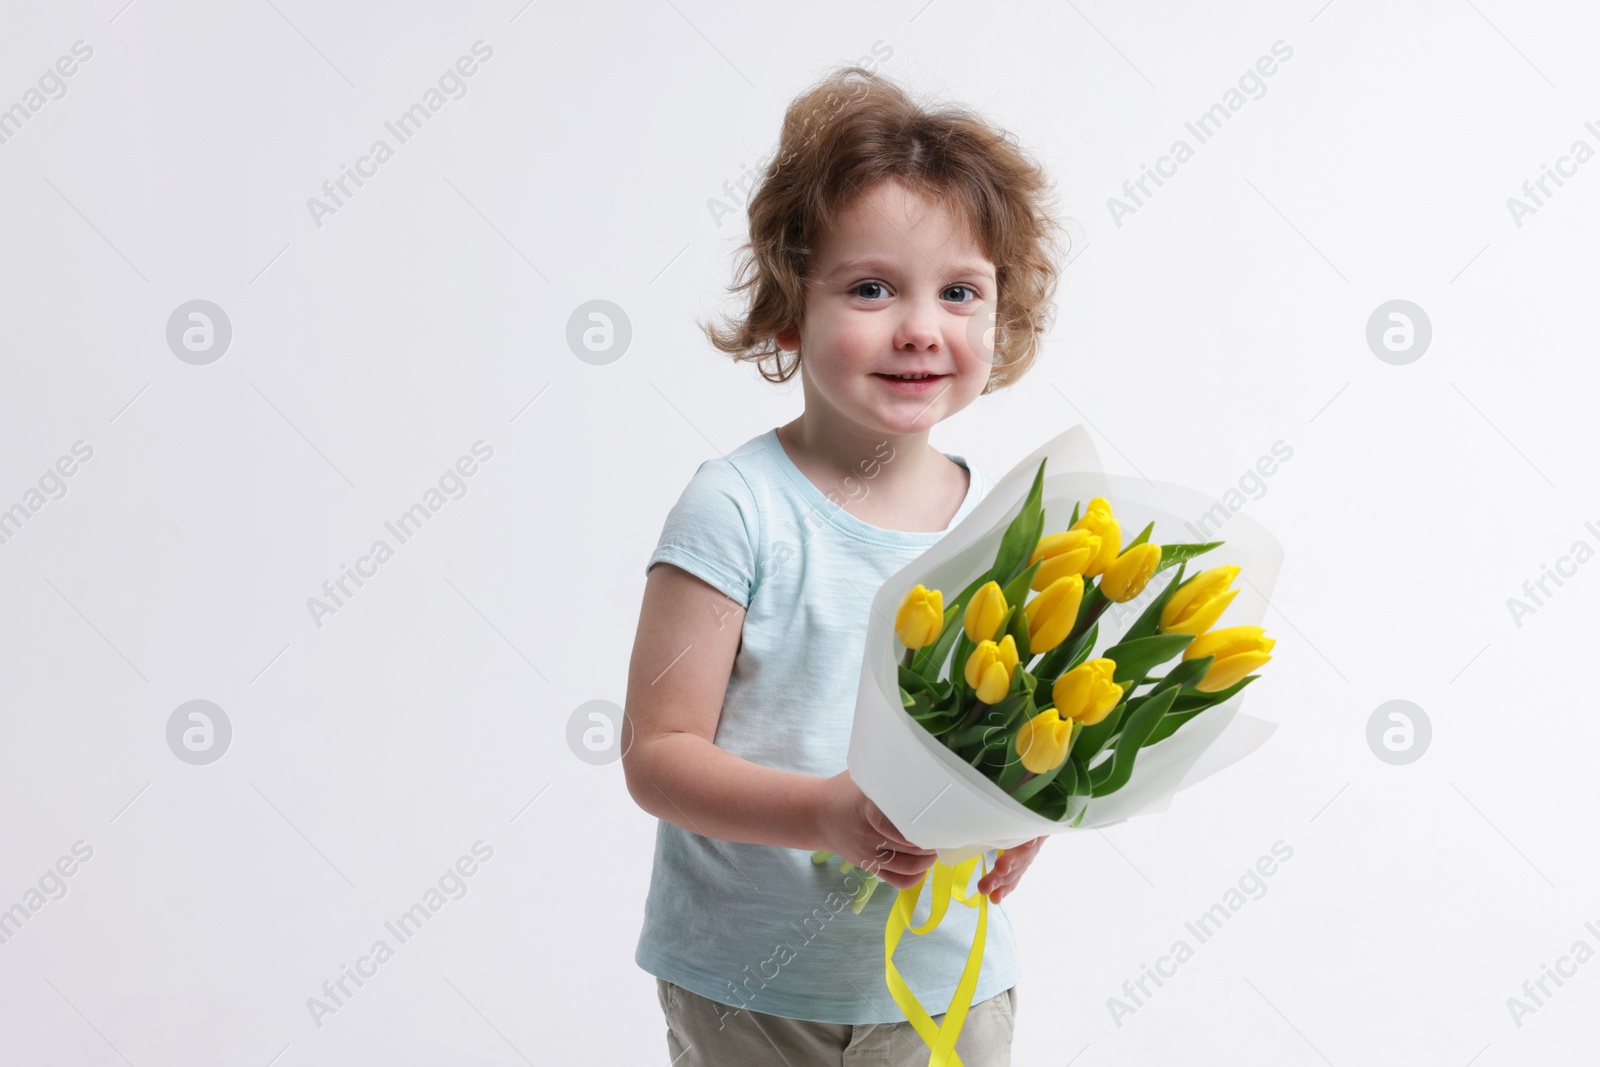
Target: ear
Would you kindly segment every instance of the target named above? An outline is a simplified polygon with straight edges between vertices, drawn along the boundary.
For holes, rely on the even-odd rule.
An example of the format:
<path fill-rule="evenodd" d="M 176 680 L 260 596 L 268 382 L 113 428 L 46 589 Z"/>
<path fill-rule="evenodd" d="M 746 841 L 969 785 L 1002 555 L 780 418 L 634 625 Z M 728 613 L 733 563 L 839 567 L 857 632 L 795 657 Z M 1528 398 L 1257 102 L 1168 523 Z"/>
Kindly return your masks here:
<path fill-rule="evenodd" d="M 786 351 L 797 351 L 800 346 L 800 335 L 798 329 L 790 327 L 778 332 L 775 337 L 778 347 Z"/>

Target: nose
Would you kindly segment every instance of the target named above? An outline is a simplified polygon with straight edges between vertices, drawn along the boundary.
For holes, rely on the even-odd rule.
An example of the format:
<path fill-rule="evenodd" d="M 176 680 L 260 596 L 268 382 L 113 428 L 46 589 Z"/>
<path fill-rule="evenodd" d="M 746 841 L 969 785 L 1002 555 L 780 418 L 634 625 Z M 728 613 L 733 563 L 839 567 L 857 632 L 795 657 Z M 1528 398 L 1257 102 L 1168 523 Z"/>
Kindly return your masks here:
<path fill-rule="evenodd" d="M 902 305 L 905 310 L 899 322 L 894 342 L 897 351 L 938 351 L 940 335 L 937 324 L 938 308 L 923 300 L 909 300 Z"/>

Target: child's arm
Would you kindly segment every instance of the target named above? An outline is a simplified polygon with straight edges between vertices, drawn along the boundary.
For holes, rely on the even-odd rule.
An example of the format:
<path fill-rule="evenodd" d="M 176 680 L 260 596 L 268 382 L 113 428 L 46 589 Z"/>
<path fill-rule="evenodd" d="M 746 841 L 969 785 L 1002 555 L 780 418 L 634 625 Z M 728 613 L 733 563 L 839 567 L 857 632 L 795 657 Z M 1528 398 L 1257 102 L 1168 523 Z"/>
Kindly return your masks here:
<path fill-rule="evenodd" d="M 630 668 L 623 738 L 623 764 L 630 795 L 648 813 L 705 837 L 811 851 L 828 849 L 901 889 L 915 883 L 937 855 L 908 843 L 844 772 L 829 778 L 766 768 L 717 747 L 713 741 L 728 681 L 740 644 L 744 611 L 721 592 L 672 564 L 659 562 L 649 571 Z"/>

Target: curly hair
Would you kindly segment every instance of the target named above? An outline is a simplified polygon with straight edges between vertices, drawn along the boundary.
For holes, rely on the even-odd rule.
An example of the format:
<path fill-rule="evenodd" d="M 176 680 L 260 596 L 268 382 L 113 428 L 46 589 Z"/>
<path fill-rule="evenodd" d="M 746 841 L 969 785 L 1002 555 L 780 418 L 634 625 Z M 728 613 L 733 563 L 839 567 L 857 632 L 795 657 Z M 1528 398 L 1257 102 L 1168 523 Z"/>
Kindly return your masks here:
<path fill-rule="evenodd" d="M 791 103 L 784 118 L 779 147 L 748 204 L 749 233 L 732 293 L 748 292 L 746 309 L 724 329 L 700 322 L 711 344 L 741 362 L 756 362 L 764 379 L 786 383 L 799 367 L 801 355 L 778 348 L 776 334 L 804 323 L 808 257 L 820 237 L 860 195 L 884 179 L 895 179 L 922 196 L 940 200 L 964 217 L 984 254 L 996 267 L 997 294 L 994 367 L 983 393 L 1011 385 L 1030 369 L 1048 325 L 1059 274 L 1057 238 L 1061 228 L 1053 216 L 1052 187 L 1043 169 L 1020 149 L 1013 135 L 994 128 L 969 110 L 950 107 L 928 110 L 883 76 L 858 65 L 835 70 Z"/>

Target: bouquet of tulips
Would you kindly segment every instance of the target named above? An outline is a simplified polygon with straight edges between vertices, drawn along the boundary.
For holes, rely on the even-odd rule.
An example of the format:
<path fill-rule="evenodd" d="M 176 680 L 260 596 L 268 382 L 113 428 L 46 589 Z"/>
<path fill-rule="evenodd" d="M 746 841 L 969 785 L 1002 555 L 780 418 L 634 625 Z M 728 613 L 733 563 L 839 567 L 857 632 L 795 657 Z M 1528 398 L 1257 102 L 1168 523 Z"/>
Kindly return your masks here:
<path fill-rule="evenodd" d="M 933 1067 L 961 1064 L 953 1049 L 974 996 L 983 955 L 989 900 L 968 886 L 979 859 L 1040 836 L 1073 831 L 1088 814 L 1097 828 L 1164 809 L 1173 796 L 1246 756 L 1266 741 L 1274 726 L 1239 713 L 1240 696 L 1275 644 L 1258 624 L 1283 554 L 1268 532 L 1246 517 L 1228 512 L 1229 540 L 1157 544 L 1153 520 L 1126 546 L 1111 500 L 1141 520 L 1211 514 L 1218 502 L 1183 487 L 1104 475 L 1086 433 L 1079 426 L 1047 442 L 1014 469 L 943 539 L 885 582 L 872 601 L 848 760 L 851 777 L 908 841 L 938 852 L 938 860 L 917 886 L 898 891 L 884 931 L 886 987 L 928 1046 Z M 952 902 L 976 911 L 971 949 L 942 1024 L 936 1025 L 893 963 L 904 933 L 928 934 L 939 926 Z M 1214 628 L 1239 592 L 1231 583 L 1245 570 L 1258 597 L 1235 609 L 1241 625 Z M 1224 546 L 1225 563 L 1184 578 L 1190 560 Z M 860 914 L 879 881 L 866 871 L 852 908 Z M 928 918 L 919 926 L 911 922 L 920 894 L 931 884 Z M 1151 600 L 1121 634 L 1114 632 L 1147 591 Z M 1071 512 L 1065 528 L 1047 531 L 1047 515 Z M 1158 574 L 1176 566 L 1165 586 L 1155 586 Z M 835 857 L 821 851 L 812 858 L 819 865 Z M 1104 630 L 1109 646 L 1095 654 Z"/>
<path fill-rule="evenodd" d="M 992 564 L 946 606 L 943 592 L 918 583 L 902 598 L 894 620 L 900 700 L 911 719 L 1030 811 L 1076 828 L 1087 812 L 1089 798 L 1106 796 L 1129 784 L 1139 749 L 1157 744 L 1202 712 L 1230 700 L 1254 680 L 1276 643 L 1257 625 L 1214 627 L 1239 591 L 1230 587 L 1241 567 L 1218 565 L 1184 580 L 1187 563 L 1224 542 L 1152 544 L 1153 521 L 1124 548 L 1120 524 L 1104 496 L 1075 504 L 1066 530 L 1042 535 L 1046 514 L 1039 504 L 1046 460 L 1039 461 L 1032 488 L 1000 540 Z M 1176 565 L 1177 573 L 1114 644 L 1092 659 L 1102 616 L 1111 605 L 1135 601 L 1160 572 Z M 868 875 L 851 904 L 857 914 L 868 902 L 879 880 Z M 812 860 L 825 863 L 832 853 L 819 851 Z M 1177 665 L 1155 673 L 1176 656 Z"/>
<path fill-rule="evenodd" d="M 1105 497 L 1094 497 L 1082 513 L 1076 503 L 1067 529 L 1040 537 L 1045 519 L 1039 500 L 1045 465 L 1041 460 L 1029 497 L 1002 537 L 993 565 L 946 605 L 942 591 L 917 584 L 906 594 L 896 614 L 895 632 L 905 651 L 898 673 L 902 702 L 915 721 L 1028 808 L 1056 821 L 1087 809 L 1073 799 L 1104 796 L 1128 784 L 1139 749 L 1163 740 L 1192 718 L 1235 695 L 1256 678 L 1274 643 L 1258 625 L 1212 628 L 1239 590 L 1228 588 L 1241 568 L 1220 565 L 1183 580 L 1187 562 L 1223 543 L 1151 543 L 1152 522 L 1124 549 L 1119 523 Z M 1178 573 L 1113 646 L 1093 658 L 1100 618 L 1109 605 L 1136 599 L 1155 575 L 1176 564 Z M 1155 671 L 1176 656 L 1179 661 L 1163 674 Z"/>

